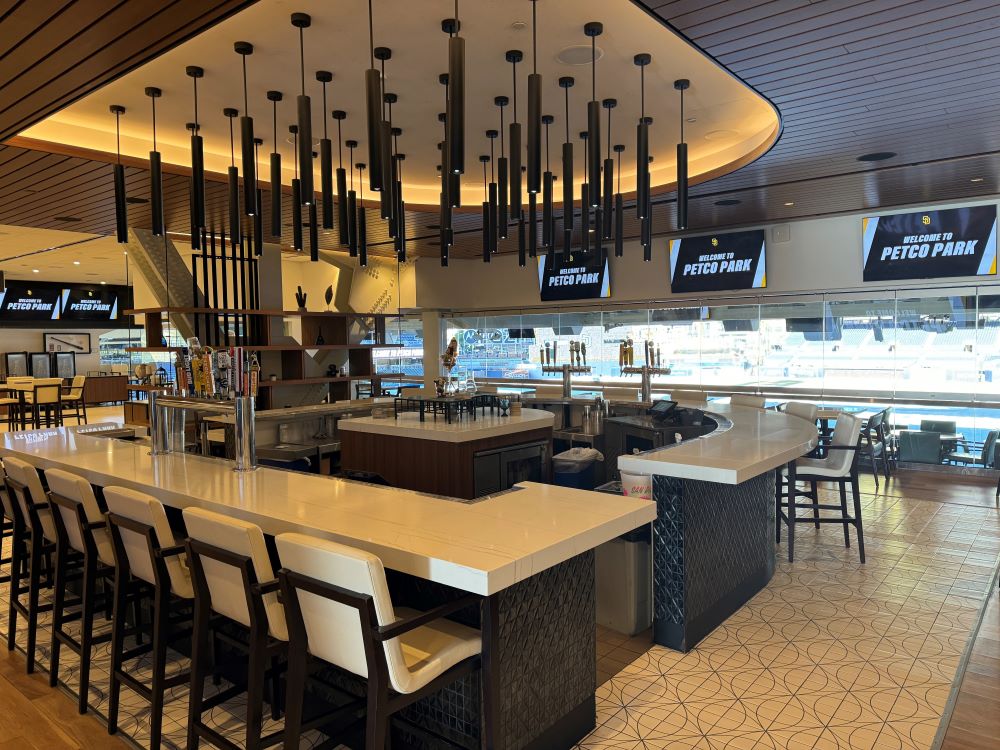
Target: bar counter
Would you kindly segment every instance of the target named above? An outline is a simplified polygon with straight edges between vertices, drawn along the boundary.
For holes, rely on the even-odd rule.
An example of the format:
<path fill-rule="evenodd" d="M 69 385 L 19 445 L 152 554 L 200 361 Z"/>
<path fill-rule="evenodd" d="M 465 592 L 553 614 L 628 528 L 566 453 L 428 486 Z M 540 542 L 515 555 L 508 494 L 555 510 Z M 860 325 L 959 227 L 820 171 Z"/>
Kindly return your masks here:
<path fill-rule="evenodd" d="M 569 748 L 594 727 L 596 675 L 594 547 L 653 520 L 656 510 L 651 502 L 532 483 L 519 484 L 510 491 L 471 502 L 327 477 L 265 468 L 238 474 L 227 461 L 184 454 L 151 455 L 145 445 L 87 434 L 87 426 L 2 434 L 0 456 L 16 455 L 42 469 L 59 468 L 80 474 L 97 486 L 121 485 L 152 494 L 170 508 L 201 507 L 258 524 L 268 535 L 299 531 L 362 548 L 378 555 L 393 575 L 390 581 L 397 606 L 431 606 L 466 591 L 485 597 L 473 623 L 483 630 L 484 665 L 481 678 L 477 674 L 415 705 L 410 719 L 431 730 L 472 746 L 503 748 Z M 489 686 L 487 704 L 480 703 L 480 678 Z"/>
<path fill-rule="evenodd" d="M 653 530 L 654 642 L 676 650 L 688 651 L 770 582 L 775 570 L 775 471 L 816 447 L 818 438 L 816 426 L 800 418 L 778 412 L 712 403 L 704 415 L 716 423 L 715 429 L 705 435 L 633 455 L 620 455 L 618 468 L 626 472 L 651 475 L 657 515 Z"/>

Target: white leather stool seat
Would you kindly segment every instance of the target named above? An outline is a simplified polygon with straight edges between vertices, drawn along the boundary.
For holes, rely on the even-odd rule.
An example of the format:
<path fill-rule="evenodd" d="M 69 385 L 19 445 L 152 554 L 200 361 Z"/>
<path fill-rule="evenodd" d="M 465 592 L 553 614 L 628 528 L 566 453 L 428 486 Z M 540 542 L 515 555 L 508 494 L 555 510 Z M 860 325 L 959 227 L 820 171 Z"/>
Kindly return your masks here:
<path fill-rule="evenodd" d="M 164 548 L 178 544 L 170 527 L 163 505 L 154 497 L 128 488 L 111 486 L 105 488 L 104 495 L 110 512 L 152 527 L 158 544 Z M 131 573 L 146 582 L 155 585 L 154 563 L 150 556 L 145 538 L 125 528 L 119 528 Z M 165 558 L 172 593 L 181 598 L 192 599 L 194 595 L 190 574 L 184 555 L 172 555 Z"/>
<path fill-rule="evenodd" d="M 397 691 L 405 693 L 413 692 L 463 660 L 478 655 L 481 650 L 481 636 L 480 631 L 453 621 L 441 619 L 415 629 L 398 637 L 408 673 Z M 417 610 L 401 607 L 394 610 L 398 619 L 407 619 L 421 613 Z"/>
<path fill-rule="evenodd" d="M 275 578 L 262 530 L 254 524 L 198 508 L 188 508 L 183 511 L 184 523 L 190 538 L 250 558 L 259 584 L 271 581 Z M 251 625 L 242 573 L 238 568 L 202 555 L 201 560 L 213 610 L 247 627 Z M 264 594 L 263 600 L 271 636 L 279 640 L 288 641 L 288 634 L 283 605 L 278 601 L 277 592 Z"/>
<path fill-rule="evenodd" d="M 11 456 L 5 459 L 4 464 L 7 475 L 15 481 L 28 488 L 28 497 L 22 498 L 15 492 L 15 497 L 26 524 L 30 526 L 30 517 L 25 503 L 43 504 L 47 507 L 37 510 L 43 536 L 50 542 L 56 542 L 58 537 L 48 504 L 48 499 L 44 490 L 37 470 L 33 465 Z"/>
<path fill-rule="evenodd" d="M 828 463 L 826 459 L 819 459 L 804 458 L 795 460 L 796 470 L 797 474 L 835 478 L 839 478 L 844 476 L 844 471 L 838 467 L 831 467 Z M 788 474 L 787 468 L 782 468 L 782 476 L 787 478 Z"/>
<path fill-rule="evenodd" d="M 88 522 L 95 523 L 103 521 L 103 515 L 97 502 L 95 493 L 89 481 L 82 477 L 60 469 L 50 469 L 44 473 L 51 492 L 83 505 Z M 70 546 L 79 553 L 85 552 L 85 544 L 81 535 L 77 518 L 66 509 L 55 505 L 52 510 L 61 514 Z M 114 566 L 113 546 L 107 527 L 92 530 L 93 537 L 99 558 L 102 564 Z"/>

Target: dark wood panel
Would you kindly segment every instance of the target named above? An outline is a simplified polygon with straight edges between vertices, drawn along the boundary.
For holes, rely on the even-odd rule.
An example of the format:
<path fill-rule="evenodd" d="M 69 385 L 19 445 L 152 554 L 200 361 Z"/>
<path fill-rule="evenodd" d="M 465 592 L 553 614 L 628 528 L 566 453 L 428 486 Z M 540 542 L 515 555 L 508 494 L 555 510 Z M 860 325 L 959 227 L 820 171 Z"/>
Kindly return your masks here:
<path fill-rule="evenodd" d="M 0 97 L 5 102 L 0 114 L 0 139 L 6 139 L 55 111 L 251 4 L 256 0 L 175 0 L 156 2 L 144 0 L 29 0 L 12 7 L 0 20 L 4 33 L 0 35 Z"/>

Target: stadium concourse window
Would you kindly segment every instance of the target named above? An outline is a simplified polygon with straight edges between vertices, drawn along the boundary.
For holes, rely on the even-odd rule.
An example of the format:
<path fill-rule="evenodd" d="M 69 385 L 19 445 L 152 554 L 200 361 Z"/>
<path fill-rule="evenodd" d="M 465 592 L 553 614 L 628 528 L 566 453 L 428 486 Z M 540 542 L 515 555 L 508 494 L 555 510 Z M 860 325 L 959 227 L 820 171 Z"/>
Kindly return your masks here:
<path fill-rule="evenodd" d="M 398 375 L 411 378 L 423 376 L 423 330 L 421 316 L 401 315 L 387 319 L 385 342 L 390 347 L 373 349 L 373 360 L 375 372 L 385 375 Z M 391 389 L 401 385 L 390 377 L 383 380 L 383 387 Z M 374 343 L 372 339 L 366 338 L 365 343 Z"/>

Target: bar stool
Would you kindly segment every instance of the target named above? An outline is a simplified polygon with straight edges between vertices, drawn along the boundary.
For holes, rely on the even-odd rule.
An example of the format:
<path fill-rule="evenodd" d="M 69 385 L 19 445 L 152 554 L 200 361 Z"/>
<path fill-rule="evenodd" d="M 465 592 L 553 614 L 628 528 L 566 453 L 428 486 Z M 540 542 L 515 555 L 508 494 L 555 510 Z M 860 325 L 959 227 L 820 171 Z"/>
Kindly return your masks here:
<path fill-rule="evenodd" d="M 4 459 L 8 491 L 12 499 L 11 508 L 14 514 L 14 542 L 12 549 L 7 645 L 9 652 L 15 648 L 17 616 L 22 615 L 27 621 L 26 673 L 34 673 L 38 617 L 39 613 L 51 610 L 52 604 L 41 604 L 39 600 L 41 590 L 52 586 L 51 574 L 43 581 L 41 573 L 43 559 L 50 558 L 56 547 L 57 536 L 49 504 L 38 473 L 34 466 L 14 457 Z M 21 598 L 26 593 L 28 597 L 27 604 L 22 603 Z M 26 573 L 28 580 L 27 586 L 22 583 Z"/>
<path fill-rule="evenodd" d="M 64 422 L 66 417 L 76 418 L 77 424 L 88 424 L 86 405 L 84 398 L 84 390 L 87 376 L 77 375 L 73 377 L 71 385 L 61 398 L 60 408 L 61 412 L 61 418 Z"/>
<path fill-rule="evenodd" d="M 8 538 L 12 547 L 15 543 L 14 528 L 15 512 L 11 504 L 10 494 L 7 489 L 6 476 L 2 462 L 0 462 L 0 511 L 2 515 L 0 519 L 0 548 Z M 12 564 L 12 557 L 0 555 L 0 566 Z M 8 583 L 11 579 L 11 575 L 8 567 L 8 572 L 0 575 L 0 583 Z"/>
<path fill-rule="evenodd" d="M 45 379 L 40 382 L 35 380 L 32 391 L 25 393 L 26 407 L 30 409 L 32 417 L 32 423 L 35 428 L 62 426 L 62 379 Z"/>
<path fill-rule="evenodd" d="M 104 517 L 89 481 L 82 477 L 62 470 L 50 469 L 45 473 L 57 536 L 56 572 L 49 682 L 51 688 L 58 685 L 61 646 L 65 645 L 80 657 L 80 682 L 78 698 L 78 710 L 80 714 L 86 713 L 88 706 L 92 650 L 94 646 L 111 640 L 111 633 L 94 636 L 94 620 L 95 606 L 98 602 L 97 581 L 102 580 L 102 602 L 110 620 L 111 588 L 114 577 L 114 559 L 113 548 Z M 82 562 L 82 584 L 81 607 L 77 612 L 67 613 L 66 593 L 71 559 Z M 65 625 L 80 619 L 79 641 L 65 629 Z"/>
<path fill-rule="evenodd" d="M 284 732 L 278 731 L 262 738 L 264 685 L 270 671 L 272 718 L 279 718 L 278 657 L 287 653 L 288 634 L 283 607 L 277 597 L 278 583 L 275 578 L 262 531 L 254 524 L 197 508 L 188 508 L 182 512 L 188 535 L 186 542 L 195 595 L 188 733 L 188 750 L 197 750 L 201 737 L 218 747 L 234 750 L 241 748 L 202 721 L 203 712 L 222 703 L 245 690 L 247 694 L 245 750 L 257 750 L 282 742 Z M 249 630 L 247 684 L 236 686 L 204 700 L 204 681 L 208 673 L 210 621 L 213 612 Z"/>
<path fill-rule="evenodd" d="M 308 655 L 367 679 L 366 750 L 384 750 L 391 716 L 420 698 L 444 688 L 480 666 L 481 636 L 480 631 L 442 618 L 480 602 L 479 596 L 466 596 L 427 612 L 393 608 L 382 562 L 372 554 L 333 542 L 298 534 L 280 534 L 275 540 L 282 566 L 278 574 L 289 627 L 289 663 L 285 745 L 286 750 L 298 749 L 302 725 L 302 710 Z"/>
<path fill-rule="evenodd" d="M 730 404 L 736 406 L 741 406 L 754 408 L 764 410 L 766 401 L 764 397 L 750 394 L 733 394 L 730 398 Z"/>
<path fill-rule="evenodd" d="M 845 546 L 850 547 L 849 526 L 853 525 L 856 529 L 861 563 L 865 564 L 865 558 L 858 474 L 859 442 L 862 420 L 854 415 L 844 413 L 839 416 L 825 458 L 800 458 L 786 468 L 787 476 L 785 480 L 787 504 L 782 500 L 780 488 L 778 494 L 777 530 L 780 542 L 780 525 L 783 520 L 788 526 L 788 562 L 794 562 L 795 524 L 813 522 L 818 530 L 821 523 L 837 523 L 843 525 Z M 833 482 L 839 485 L 840 505 L 819 504 L 818 484 L 822 482 Z M 849 482 L 852 488 L 854 515 L 848 514 L 846 486 Z M 840 517 L 820 517 L 820 510 L 840 510 Z M 813 510 L 812 518 L 796 516 L 797 509 Z M 810 491 L 798 490 L 797 481 L 810 482 Z M 811 498 L 812 503 L 797 503 L 797 497 Z"/>
<path fill-rule="evenodd" d="M 117 732 L 121 688 L 123 683 L 151 703 L 149 750 L 159 750 L 161 743 L 164 691 L 189 680 L 189 671 L 166 677 L 167 648 L 173 642 L 189 637 L 192 633 L 190 613 L 194 595 L 190 574 L 184 559 L 185 548 L 176 541 L 170 528 L 163 505 L 152 496 L 125 487 L 106 487 L 103 493 L 109 509 L 107 520 L 113 546 L 116 570 L 115 575 L 108 723 L 109 735 Z M 144 597 L 152 599 L 153 634 L 152 643 L 139 645 L 129 650 L 125 649 L 126 622 L 125 615 L 127 606 Z M 125 662 L 151 652 L 153 656 L 151 686 L 145 685 L 125 669 Z"/>
<path fill-rule="evenodd" d="M 867 424 L 863 425 L 859 450 L 862 455 L 867 455 L 872 465 L 872 472 L 877 492 L 879 486 L 879 468 L 878 463 L 881 458 L 885 480 L 888 482 L 890 478 L 889 448 L 884 426 L 885 412 L 878 412 L 869 418 Z"/>

